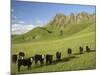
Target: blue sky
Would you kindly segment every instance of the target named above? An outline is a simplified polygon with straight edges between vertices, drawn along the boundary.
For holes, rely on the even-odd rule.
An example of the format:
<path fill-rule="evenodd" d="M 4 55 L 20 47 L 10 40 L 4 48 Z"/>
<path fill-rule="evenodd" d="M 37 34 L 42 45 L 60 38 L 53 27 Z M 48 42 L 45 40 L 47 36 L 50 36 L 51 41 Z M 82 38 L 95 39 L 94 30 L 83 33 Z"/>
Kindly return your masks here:
<path fill-rule="evenodd" d="M 81 5 L 75 5 L 63 4 L 47 3 L 42 3 L 32 2 L 18 1 L 12 0 L 12 4 L 11 8 L 12 14 L 12 25 L 22 25 L 26 26 L 31 25 L 30 29 L 32 27 L 34 27 L 44 25 L 53 19 L 54 16 L 58 13 L 62 13 L 66 15 L 68 15 L 72 13 L 77 13 L 84 12 L 91 13 L 95 13 L 95 6 Z M 16 32 L 19 31 L 21 30 L 16 30 L 16 27 L 15 30 Z"/>

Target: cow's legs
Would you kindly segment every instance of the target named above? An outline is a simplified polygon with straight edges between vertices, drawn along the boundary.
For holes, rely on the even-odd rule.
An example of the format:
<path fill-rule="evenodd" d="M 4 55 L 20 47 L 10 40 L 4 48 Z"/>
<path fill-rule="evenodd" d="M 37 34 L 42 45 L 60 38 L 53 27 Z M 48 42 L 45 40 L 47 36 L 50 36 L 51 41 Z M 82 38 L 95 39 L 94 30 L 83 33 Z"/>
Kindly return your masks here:
<path fill-rule="evenodd" d="M 46 63 L 47 64 L 49 64 L 49 60 L 47 58 Z"/>
<path fill-rule="evenodd" d="M 46 64 L 48 64 L 48 60 L 46 58 Z"/>
<path fill-rule="evenodd" d="M 35 60 L 35 64 L 37 64 L 38 60 Z"/>
<path fill-rule="evenodd" d="M 18 72 L 20 72 L 20 65 L 18 65 Z"/>
<path fill-rule="evenodd" d="M 40 60 L 41 65 L 43 65 L 43 59 Z"/>
<path fill-rule="evenodd" d="M 49 60 L 49 64 L 53 63 L 52 62 L 52 60 Z"/>
<path fill-rule="evenodd" d="M 31 65 L 28 65 L 28 71 L 31 67 Z"/>

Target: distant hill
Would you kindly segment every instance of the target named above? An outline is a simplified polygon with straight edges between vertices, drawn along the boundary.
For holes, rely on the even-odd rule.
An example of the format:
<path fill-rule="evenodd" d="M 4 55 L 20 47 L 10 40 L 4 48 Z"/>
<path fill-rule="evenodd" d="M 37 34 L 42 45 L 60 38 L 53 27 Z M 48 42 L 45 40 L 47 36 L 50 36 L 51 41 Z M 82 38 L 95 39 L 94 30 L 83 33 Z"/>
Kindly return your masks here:
<path fill-rule="evenodd" d="M 24 34 L 20 35 L 12 35 L 12 43 L 16 43 L 27 42 L 32 42 L 39 41 L 52 40 L 57 39 L 66 38 L 70 36 L 83 31 L 83 30 L 87 32 L 89 31 L 87 30 L 94 31 L 94 29 L 93 29 L 95 25 L 95 17 L 96 19 L 95 13 L 93 14 L 86 13 L 84 12 L 80 12 L 82 13 L 74 14 L 73 13 L 69 15 L 65 15 L 60 13 L 55 15 L 52 21 L 47 24 L 47 25 L 43 27 L 39 27 L 35 28 L 28 32 Z"/>

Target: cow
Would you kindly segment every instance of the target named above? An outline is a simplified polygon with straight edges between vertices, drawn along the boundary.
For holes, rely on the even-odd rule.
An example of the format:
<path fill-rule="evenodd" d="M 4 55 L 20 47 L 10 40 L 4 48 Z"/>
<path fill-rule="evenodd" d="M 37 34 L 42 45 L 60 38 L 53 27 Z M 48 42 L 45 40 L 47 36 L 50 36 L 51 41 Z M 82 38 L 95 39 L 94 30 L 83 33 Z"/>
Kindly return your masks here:
<path fill-rule="evenodd" d="M 70 48 L 68 48 L 68 54 L 72 54 L 72 49 Z"/>
<path fill-rule="evenodd" d="M 53 55 L 47 54 L 46 57 L 46 64 L 51 64 L 53 60 Z"/>
<path fill-rule="evenodd" d="M 56 52 L 56 57 L 57 61 L 61 60 L 61 52 Z"/>
<path fill-rule="evenodd" d="M 72 53 L 72 49 L 70 48 L 68 48 L 67 52 L 69 57 L 70 57 Z"/>
<path fill-rule="evenodd" d="M 17 59 L 17 54 L 13 54 L 12 57 L 12 62 L 15 63 L 16 63 Z"/>
<path fill-rule="evenodd" d="M 25 53 L 23 52 L 19 52 L 19 59 L 23 59 L 25 57 Z"/>
<path fill-rule="evenodd" d="M 80 54 L 83 54 L 83 48 L 80 46 L 79 48 Z"/>
<path fill-rule="evenodd" d="M 18 67 L 18 71 L 20 72 L 20 67 L 23 66 L 27 66 L 29 71 L 29 68 L 30 70 L 33 60 L 33 58 L 31 56 L 30 58 L 22 59 L 18 59 L 18 65 L 17 63 Z"/>
<path fill-rule="evenodd" d="M 90 49 L 87 45 L 86 48 L 86 52 L 90 52 Z"/>
<path fill-rule="evenodd" d="M 35 64 L 37 64 L 39 60 L 40 64 L 41 62 L 41 66 L 44 62 L 45 55 L 41 55 L 37 54 L 34 56 Z"/>

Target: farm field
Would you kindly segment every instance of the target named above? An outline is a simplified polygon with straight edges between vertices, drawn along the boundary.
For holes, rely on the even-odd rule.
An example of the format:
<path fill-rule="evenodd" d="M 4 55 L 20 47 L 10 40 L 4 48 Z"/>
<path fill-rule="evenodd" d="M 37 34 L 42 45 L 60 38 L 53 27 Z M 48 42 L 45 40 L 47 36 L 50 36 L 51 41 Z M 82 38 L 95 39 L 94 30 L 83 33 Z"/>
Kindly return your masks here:
<path fill-rule="evenodd" d="M 12 72 L 19 73 L 30 73 L 43 72 L 47 72 L 62 71 L 79 70 L 94 69 L 96 68 L 96 55 L 95 48 L 96 50 L 95 41 L 95 32 L 92 32 L 84 33 L 84 35 L 82 30 L 82 34 L 78 35 L 79 33 L 75 35 L 70 37 L 57 40 L 47 41 L 38 42 L 34 42 L 22 43 L 12 44 L 12 54 L 16 53 L 17 54 L 21 51 L 25 52 L 26 56 L 25 55 L 26 59 L 28 57 L 34 56 L 36 54 L 50 54 L 54 55 L 53 59 L 55 62 L 55 55 L 57 51 L 60 51 L 62 54 L 62 61 L 54 63 L 50 65 L 47 65 L 47 67 L 44 63 L 44 66 L 36 66 L 33 61 L 33 64 L 30 70 L 28 72 L 27 67 L 23 67 L 21 68 L 21 72 L 18 72 L 17 69 L 17 65 L 15 64 L 10 65 L 12 66 Z M 80 55 L 76 54 L 79 52 L 79 46 L 82 46 L 84 49 L 85 51 L 85 47 L 88 45 L 93 51 L 89 53 L 84 52 L 86 53 Z M 67 48 L 72 48 L 72 54 L 73 52 L 72 58 L 68 58 L 67 52 Z"/>
<path fill-rule="evenodd" d="M 11 73 L 12 75 L 21 74 L 37 73 L 50 72 L 69 71 L 86 70 L 91 70 L 96 69 L 96 6 L 92 5 L 86 5 L 68 4 L 52 3 L 38 2 L 34 2 L 20 1 L 12 0 L 11 14 Z"/>

